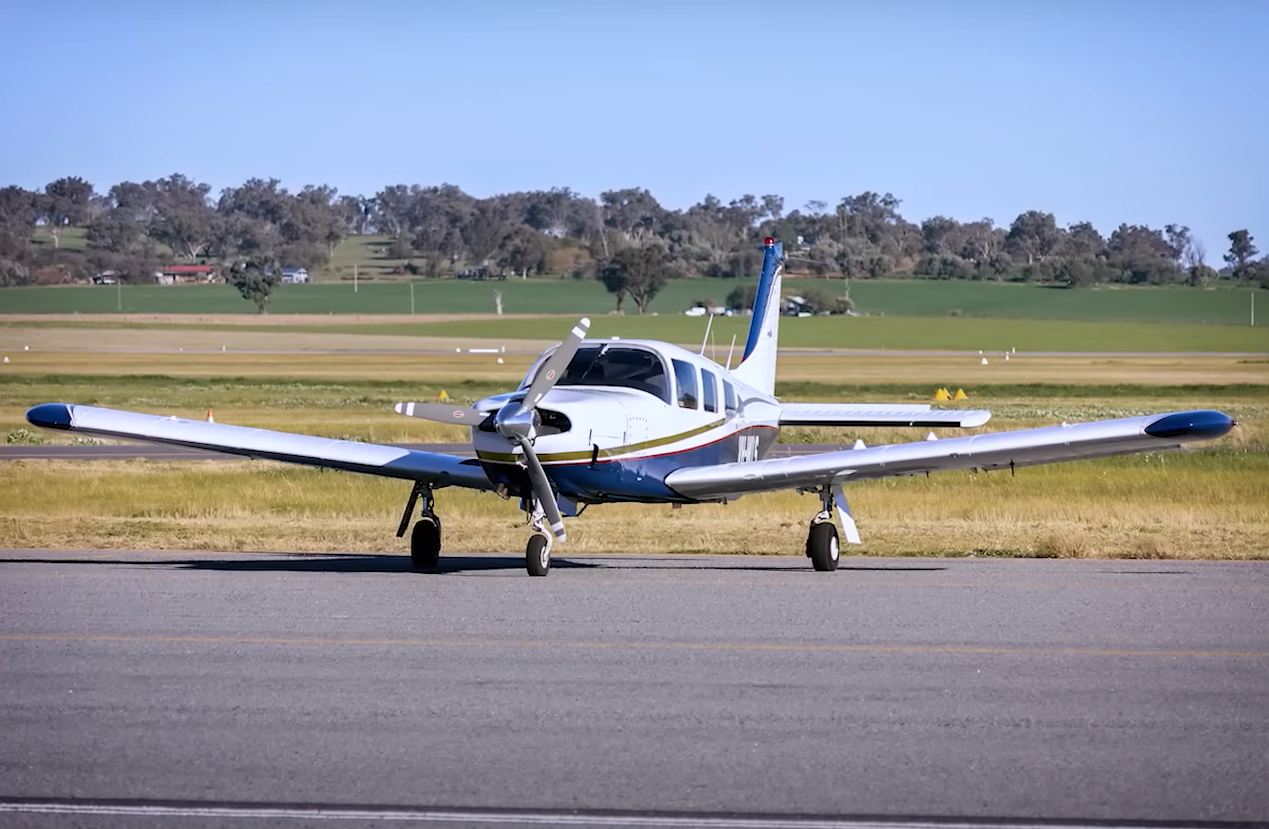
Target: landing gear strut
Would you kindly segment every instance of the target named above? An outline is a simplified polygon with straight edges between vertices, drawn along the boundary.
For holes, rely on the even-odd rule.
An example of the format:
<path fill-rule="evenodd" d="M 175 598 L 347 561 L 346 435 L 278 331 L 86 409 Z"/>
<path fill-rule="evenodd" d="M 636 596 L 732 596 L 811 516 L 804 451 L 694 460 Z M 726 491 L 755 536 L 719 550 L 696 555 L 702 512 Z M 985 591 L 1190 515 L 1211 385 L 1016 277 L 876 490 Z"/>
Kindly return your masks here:
<path fill-rule="evenodd" d="M 535 497 L 530 497 L 526 506 L 526 514 L 533 531 L 526 546 L 526 570 L 530 576 L 546 576 L 550 570 L 550 558 L 554 537 L 543 528 L 545 513 L 539 501 Z"/>
<path fill-rule="evenodd" d="M 840 552 L 838 532 L 833 522 L 834 493 L 830 487 L 825 486 L 818 490 L 823 508 L 812 520 L 806 545 L 806 555 L 810 558 L 815 571 L 834 571 L 838 567 Z"/>
<path fill-rule="evenodd" d="M 410 543 L 412 565 L 415 569 L 426 570 L 434 569 L 438 565 L 441 546 L 441 523 L 439 517 L 433 512 L 434 498 L 430 484 L 418 480 L 414 485 L 398 528 L 397 537 L 404 536 L 416 504 L 421 498 L 423 502 L 419 520 L 415 523 L 411 536 Z"/>

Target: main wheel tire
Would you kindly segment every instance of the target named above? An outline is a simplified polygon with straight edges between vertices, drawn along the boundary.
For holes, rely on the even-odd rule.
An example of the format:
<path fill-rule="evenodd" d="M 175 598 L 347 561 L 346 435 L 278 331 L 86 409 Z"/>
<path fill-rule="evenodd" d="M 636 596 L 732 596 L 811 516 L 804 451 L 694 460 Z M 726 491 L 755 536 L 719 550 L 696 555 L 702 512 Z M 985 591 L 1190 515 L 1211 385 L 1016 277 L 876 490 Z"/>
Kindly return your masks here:
<path fill-rule="evenodd" d="M 807 541 L 807 554 L 811 558 L 813 566 L 816 571 L 833 571 L 837 569 L 840 556 L 838 533 L 834 524 L 828 521 L 812 524 Z"/>
<path fill-rule="evenodd" d="M 413 528 L 411 536 L 411 557 L 413 568 L 423 570 L 434 569 L 438 564 L 441 547 L 441 529 L 439 519 L 434 517 L 425 516 L 417 521 Z"/>
<path fill-rule="evenodd" d="M 550 541 L 544 533 L 534 533 L 529 539 L 526 548 L 526 568 L 529 576 L 546 576 L 550 569 Z"/>

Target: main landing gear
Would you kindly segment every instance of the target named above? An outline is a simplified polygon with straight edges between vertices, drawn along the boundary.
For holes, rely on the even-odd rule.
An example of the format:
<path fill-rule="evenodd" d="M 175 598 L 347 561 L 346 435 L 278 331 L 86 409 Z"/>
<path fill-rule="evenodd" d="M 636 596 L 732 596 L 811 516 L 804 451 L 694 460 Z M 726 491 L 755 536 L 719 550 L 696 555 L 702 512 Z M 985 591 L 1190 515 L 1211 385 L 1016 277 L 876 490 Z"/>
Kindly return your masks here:
<path fill-rule="evenodd" d="M 421 498 L 423 503 L 419 520 L 415 524 L 411 534 L 410 544 L 412 565 L 415 569 L 422 570 L 435 569 L 438 565 L 442 538 L 440 518 L 433 512 L 434 498 L 430 484 L 421 481 L 415 483 L 410 495 L 396 537 L 403 537 L 408 526 L 416 504 Z"/>
<path fill-rule="evenodd" d="M 812 521 L 806 545 L 806 554 L 811 560 L 813 567 L 816 571 L 832 571 L 837 569 L 840 556 L 839 537 L 835 526 L 832 521 L 831 514 L 820 513 Z"/>
<path fill-rule="evenodd" d="M 833 513 L 836 508 L 848 542 L 854 544 L 861 544 L 861 538 L 840 485 L 834 484 L 815 489 L 821 500 L 821 510 L 812 520 L 806 544 L 806 553 L 816 571 L 833 571 L 837 569 L 840 557 L 840 543 L 837 529 L 833 522 Z"/>

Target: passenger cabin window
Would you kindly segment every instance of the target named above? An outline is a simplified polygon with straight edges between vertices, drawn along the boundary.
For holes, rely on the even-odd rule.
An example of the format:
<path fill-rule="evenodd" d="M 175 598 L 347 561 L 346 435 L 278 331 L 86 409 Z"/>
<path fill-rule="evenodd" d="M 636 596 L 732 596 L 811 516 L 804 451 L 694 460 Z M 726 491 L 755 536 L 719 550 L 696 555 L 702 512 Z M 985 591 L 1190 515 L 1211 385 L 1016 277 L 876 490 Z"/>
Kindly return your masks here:
<path fill-rule="evenodd" d="M 692 364 L 679 360 L 672 360 L 678 388 L 678 395 L 677 402 L 680 407 L 691 409 L 698 409 L 698 386 L 696 369 Z"/>
<path fill-rule="evenodd" d="M 702 383 L 702 398 L 704 410 L 708 412 L 718 412 L 718 406 L 716 380 L 715 374 L 707 370 L 701 369 Z"/>
<path fill-rule="evenodd" d="M 557 386 L 581 385 L 626 387 L 646 392 L 665 402 L 670 403 L 670 383 L 663 361 L 656 353 L 642 349 L 607 345 L 588 345 L 579 349 L 557 382 Z M 546 359 L 542 358 L 530 371 L 520 388 L 528 388 Z"/>
<path fill-rule="evenodd" d="M 730 414 L 734 413 L 738 410 L 737 398 L 734 387 L 731 382 L 724 380 L 723 382 L 725 413 Z"/>

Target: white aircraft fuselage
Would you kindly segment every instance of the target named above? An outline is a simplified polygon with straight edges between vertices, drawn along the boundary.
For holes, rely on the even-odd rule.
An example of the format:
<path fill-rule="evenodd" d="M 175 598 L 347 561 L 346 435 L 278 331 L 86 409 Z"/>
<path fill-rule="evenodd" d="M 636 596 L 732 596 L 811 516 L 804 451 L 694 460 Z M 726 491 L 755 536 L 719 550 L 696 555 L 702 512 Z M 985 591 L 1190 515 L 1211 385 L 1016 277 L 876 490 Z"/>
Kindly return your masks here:
<path fill-rule="evenodd" d="M 665 476 L 678 468 L 757 460 L 765 456 L 779 435 L 780 406 L 775 398 L 745 384 L 716 362 L 672 344 L 645 340 L 583 340 L 569 370 L 537 405 L 541 418 L 533 448 L 563 497 L 582 503 L 610 501 L 663 502 L 691 502 L 665 485 Z M 491 480 L 518 494 L 528 491 L 520 448 L 494 430 L 490 419 L 471 430 L 473 447 Z M 517 391 L 480 400 L 473 408 L 491 414 L 510 402 L 521 398 L 552 350 L 535 363 Z"/>

